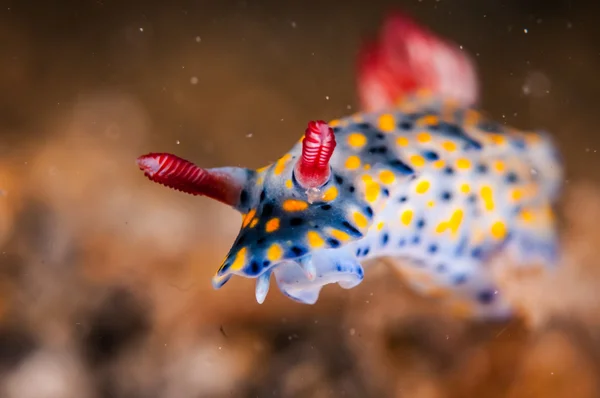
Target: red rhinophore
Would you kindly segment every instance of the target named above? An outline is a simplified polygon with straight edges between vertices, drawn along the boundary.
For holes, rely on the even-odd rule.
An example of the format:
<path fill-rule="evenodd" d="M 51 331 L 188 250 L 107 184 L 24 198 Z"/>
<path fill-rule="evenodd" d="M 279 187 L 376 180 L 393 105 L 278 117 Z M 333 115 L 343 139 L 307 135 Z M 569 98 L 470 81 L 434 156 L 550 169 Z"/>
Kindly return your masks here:
<path fill-rule="evenodd" d="M 238 203 L 241 189 L 238 183 L 228 174 L 205 170 L 188 161 L 171 154 L 165 153 L 149 153 L 138 158 L 137 163 L 139 167 L 150 180 L 179 191 L 190 194 L 206 196 L 220 201 L 229 205 L 234 206 Z"/>
<path fill-rule="evenodd" d="M 328 126 L 326 122 L 320 120 L 309 122 L 302 145 L 302 154 L 295 167 L 295 177 L 299 184 L 306 189 L 317 188 L 326 183 L 329 178 L 330 172 L 329 161 L 336 146 L 335 137 L 332 129 Z"/>
<path fill-rule="evenodd" d="M 360 100 L 364 109 L 368 111 L 378 111 L 394 105 L 402 96 L 420 89 L 428 89 L 434 94 L 451 97 L 466 106 L 474 104 L 478 98 L 478 87 L 475 67 L 468 55 L 453 43 L 444 40 L 431 31 L 417 24 L 402 13 L 394 13 L 387 18 L 375 43 L 369 43 L 363 46 L 358 59 L 358 83 Z"/>

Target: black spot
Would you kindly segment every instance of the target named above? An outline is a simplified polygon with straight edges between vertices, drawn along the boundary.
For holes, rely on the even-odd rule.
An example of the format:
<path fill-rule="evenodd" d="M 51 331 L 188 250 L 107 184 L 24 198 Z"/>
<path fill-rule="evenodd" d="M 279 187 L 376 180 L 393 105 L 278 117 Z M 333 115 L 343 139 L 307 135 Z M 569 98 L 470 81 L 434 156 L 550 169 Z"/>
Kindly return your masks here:
<path fill-rule="evenodd" d="M 272 263 L 268 260 L 264 260 L 262 264 L 263 266 L 263 268 L 269 267 L 268 266 Z"/>
<path fill-rule="evenodd" d="M 298 257 L 303 255 L 306 254 L 307 250 L 305 248 L 297 246 L 292 246 L 290 249 L 293 255 Z"/>
<path fill-rule="evenodd" d="M 518 180 L 518 175 L 514 172 L 509 172 L 506 177 L 507 182 L 510 183 L 516 183 Z"/>
<path fill-rule="evenodd" d="M 235 244 L 237 246 L 242 246 L 244 243 L 246 239 L 246 235 L 244 234 L 245 235 L 241 235 L 237 240 Z"/>
<path fill-rule="evenodd" d="M 328 238 L 327 241 L 327 242 L 331 247 L 336 248 L 340 246 L 340 242 L 337 240 L 332 238 Z"/>
<path fill-rule="evenodd" d="M 407 201 L 407 197 L 406 196 L 402 196 L 399 198 L 399 202 L 402 203 L 406 202 Z"/>
<path fill-rule="evenodd" d="M 266 242 L 266 238 L 264 237 L 260 237 L 262 238 L 259 238 L 256 242 L 258 246 L 264 246 L 265 242 Z"/>
<path fill-rule="evenodd" d="M 263 207 L 261 212 L 261 216 L 265 218 L 269 218 L 273 213 L 273 211 L 274 207 L 272 203 L 265 203 Z"/>
<path fill-rule="evenodd" d="M 386 136 L 382 133 L 378 133 L 375 135 L 377 139 L 384 139 L 385 137 Z"/>
<path fill-rule="evenodd" d="M 245 206 L 246 205 L 249 198 L 249 197 L 248 193 L 246 189 L 243 189 L 240 194 L 240 204 L 241 206 Z"/>
<path fill-rule="evenodd" d="M 341 131 L 341 126 L 336 126 L 332 128 L 332 129 L 334 133 L 335 134 Z"/>
<path fill-rule="evenodd" d="M 253 275 L 257 275 L 260 270 L 260 266 L 258 262 L 255 260 L 253 260 L 250 265 L 250 270 L 252 274 Z"/>
<path fill-rule="evenodd" d="M 333 207 L 329 204 L 323 204 L 322 206 L 321 204 L 321 209 L 327 211 L 331 209 Z"/>
<path fill-rule="evenodd" d="M 417 228 L 422 229 L 425 225 L 425 220 L 422 218 L 418 220 L 417 224 Z"/>
<path fill-rule="evenodd" d="M 448 191 L 444 191 L 441 196 L 442 200 L 447 201 L 451 200 L 452 196 L 452 193 Z"/>
<path fill-rule="evenodd" d="M 439 134 L 447 136 L 452 138 L 459 139 L 466 143 L 465 149 L 476 149 L 480 150 L 483 146 L 477 141 L 468 136 L 462 128 L 455 124 L 443 122 L 440 126 L 439 130 Z"/>
<path fill-rule="evenodd" d="M 387 188 L 383 188 L 382 192 L 385 197 L 389 197 L 390 193 L 388 189 Z"/>
<path fill-rule="evenodd" d="M 423 151 L 422 154 L 424 158 L 430 161 L 434 161 L 439 159 L 439 155 L 435 152 L 433 151 Z"/>
<path fill-rule="evenodd" d="M 373 215 L 373 211 L 371 207 L 369 206 L 368 205 L 365 209 L 366 212 L 370 219 Z"/>
<path fill-rule="evenodd" d="M 462 274 L 458 274 L 453 277 L 453 282 L 455 285 L 459 285 L 464 284 L 467 280 L 467 276 L 468 275 L 460 273 Z"/>
<path fill-rule="evenodd" d="M 431 244 L 428 248 L 429 253 L 433 254 L 437 252 L 438 250 L 438 246 L 435 244 Z"/>
<path fill-rule="evenodd" d="M 343 184 L 344 180 L 340 175 L 336 174 L 335 173 L 334 178 L 337 184 L 339 184 L 339 185 Z"/>
<path fill-rule="evenodd" d="M 299 226 L 303 224 L 304 223 L 304 219 L 301 217 L 292 217 L 289 222 L 290 226 Z"/>
<path fill-rule="evenodd" d="M 408 121 L 404 121 L 398 124 L 398 128 L 402 130 L 408 130 L 412 129 L 413 125 L 414 124 Z"/>
<path fill-rule="evenodd" d="M 382 235 L 381 242 L 383 246 L 387 245 L 387 244 L 389 240 L 389 235 L 386 233 L 385 233 Z"/>
<path fill-rule="evenodd" d="M 454 174 L 454 171 L 452 167 L 448 166 L 444 168 L 444 173 L 448 175 L 450 175 Z"/>
<path fill-rule="evenodd" d="M 264 189 L 261 192 L 259 201 L 262 202 L 265 200 L 266 194 L 265 190 Z"/>
<path fill-rule="evenodd" d="M 495 292 L 490 290 L 484 290 L 486 291 L 481 291 L 477 296 L 478 301 L 483 304 L 489 304 L 494 300 Z"/>
<path fill-rule="evenodd" d="M 345 228 L 353 234 L 355 235 L 362 236 L 361 232 L 349 223 L 350 222 L 344 221 L 342 224 Z"/>
<path fill-rule="evenodd" d="M 357 123 L 357 127 L 362 130 L 370 130 L 372 127 L 370 123 L 364 122 L 360 122 L 362 123 Z"/>
<path fill-rule="evenodd" d="M 488 171 L 488 166 L 486 164 L 480 163 L 479 163 L 476 168 L 477 172 L 484 174 L 485 173 Z"/>
<path fill-rule="evenodd" d="M 351 184 L 348 188 L 349 192 L 352 193 L 355 191 L 355 187 L 352 185 Z"/>
<path fill-rule="evenodd" d="M 369 153 L 374 154 L 383 154 L 387 153 L 388 148 L 385 146 L 376 146 L 378 147 L 373 147 L 369 149 Z"/>
<path fill-rule="evenodd" d="M 414 170 L 409 166 L 405 163 L 398 159 L 392 159 L 389 163 L 391 166 L 399 172 L 403 174 L 414 174 Z"/>

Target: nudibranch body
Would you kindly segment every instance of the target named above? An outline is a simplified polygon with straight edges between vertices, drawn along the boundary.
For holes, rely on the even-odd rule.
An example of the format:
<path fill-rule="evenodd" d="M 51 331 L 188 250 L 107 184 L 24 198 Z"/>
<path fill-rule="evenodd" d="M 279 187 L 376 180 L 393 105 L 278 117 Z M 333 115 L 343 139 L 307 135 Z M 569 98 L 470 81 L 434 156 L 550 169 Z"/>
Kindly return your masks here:
<path fill-rule="evenodd" d="M 265 300 L 273 274 L 282 293 L 298 302 L 312 304 L 316 302 L 323 285 L 335 283 L 349 290 L 364 279 L 363 261 L 373 258 L 386 257 L 400 260 L 398 266 L 410 285 L 422 292 L 444 292 L 455 301 L 467 303 L 473 314 L 485 317 L 506 317 L 512 312 L 486 266 L 490 257 L 500 251 L 508 252 L 516 263 L 542 262 L 552 268 L 557 258 L 557 237 L 553 214 L 553 205 L 560 191 L 562 167 L 550 137 L 543 132 L 523 132 L 493 121 L 472 107 L 474 95 L 459 97 L 433 85 L 433 89 L 395 93 L 403 99 L 392 104 L 374 95 L 363 95 L 364 108 L 372 110 L 328 122 L 310 122 L 304 136 L 293 148 L 274 163 L 256 171 L 240 168 L 202 169 L 184 160 L 168 154 L 149 154 L 138 158 L 138 164 L 150 179 L 185 192 L 210 196 L 239 210 L 243 216 L 241 230 L 230 251 L 213 279 L 213 286 L 218 289 L 234 275 L 256 279 L 256 300 L 261 303 Z"/>

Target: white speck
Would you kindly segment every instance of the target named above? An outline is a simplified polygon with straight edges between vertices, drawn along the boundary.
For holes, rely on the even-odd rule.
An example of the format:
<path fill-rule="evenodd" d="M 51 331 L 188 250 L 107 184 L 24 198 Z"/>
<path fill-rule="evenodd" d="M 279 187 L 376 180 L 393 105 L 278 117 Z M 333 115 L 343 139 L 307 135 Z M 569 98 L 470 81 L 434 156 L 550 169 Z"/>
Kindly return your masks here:
<path fill-rule="evenodd" d="M 180 143 L 179 139 L 178 141 L 177 139 L 176 144 L 179 145 Z"/>
<path fill-rule="evenodd" d="M 251 133 L 250 133 L 246 135 L 246 138 L 252 138 L 253 134 Z"/>
<path fill-rule="evenodd" d="M 352 107 L 350 104 L 345 107 L 349 110 L 353 109 L 352 108 Z"/>
<path fill-rule="evenodd" d="M 192 85 L 196 85 L 198 82 L 198 78 L 196 76 L 192 76 L 194 77 L 191 77 L 190 82 Z"/>
<path fill-rule="evenodd" d="M 195 39 L 196 42 L 199 43 L 201 42 L 201 38 L 200 36 L 196 36 Z"/>
<path fill-rule="evenodd" d="M 283 118 L 279 121 L 283 122 L 285 120 Z"/>
<path fill-rule="evenodd" d="M 329 100 L 329 96 L 325 96 L 325 99 L 328 100 Z"/>
<path fill-rule="evenodd" d="M 526 28 L 523 30 L 526 35 L 528 33 L 528 29 Z"/>
<path fill-rule="evenodd" d="M 529 86 L 527 85 L 523 85 L 522 89 L 524 94 L 527 95 L 529 95 L 531 91 Z"/>
<path fill-rule="evenodd" d="M 585 152 L 589 152 L 590 150 L 590 148 L 585 148 Z"/>
<path fill-rule="evenodd" d="M 463 50 L 463 46 L 461 45 L 458 47 L 462 50 Z"/>
<path fill-rule="evenodd" d="M 141 27 L 139 28 L 140 32 L 143 32 L 145 30 Z"/>
<path fill-rule="evenodd" d="M 354 336 L 356 332 L 354 328 L 351 328 L 349 332 L 350 334 L 350 336 Z"/>
<path fill-rule="evenodd" d="M 292 28 L 296 28 L 297 26 L 296 22 L 294 21 L 292 21 L 291 24 Z"/>
<path fill-rule="evenodd" d="M 449 335 L 446 335 L 446 340 L 449 340 Z"/>
<path fill-rule="evenodd" d="M 324 193 L 318 188 L 311 188 L 306 191 L 307 199 L 307 201 L 311 204 L 317 201 L 318 201 L 322 200 Z"/>
<path fill-rule="evenodd" d="M 220 350 L 223 348 L 220 346 L 217 348 Z"/>

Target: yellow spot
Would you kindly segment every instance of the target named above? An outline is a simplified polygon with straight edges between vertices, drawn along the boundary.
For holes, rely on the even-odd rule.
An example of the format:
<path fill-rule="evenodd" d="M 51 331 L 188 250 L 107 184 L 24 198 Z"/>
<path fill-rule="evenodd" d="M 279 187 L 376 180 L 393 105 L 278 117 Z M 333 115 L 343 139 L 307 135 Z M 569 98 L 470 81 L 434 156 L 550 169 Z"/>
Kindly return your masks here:
<path fill-rule="evenodd" d="M 231 265 L 230 270 L 234 271 L 238 271 L 242 269 L 244 266 L 246 262 L 246 249 L 245 247 L 241 249 L 240 249 L 236 255 L 235 259 Z"/>
<path fill-rule="evenodd" d="M 261 173 L 268 169 L 271 165 L 270 163 L 269 165 L 267 165 L 263 167 L 256 170 L 257 173 Z"/>
<path fill-rule="evenodd" d="M 523 210 L 520 215 L 521 220 L 524 222 L 529 223 L 533 221 L 535 217 L 534 218 L 534 214 L 531 211 L 527 210 Z"/>
<path fill-rule="evenodd" d="M 501 145 L 505 142 L 505 138 L 503 135 L 497 134 L 491 134 L 490 137 L 491 141 L 497 145 Z"/>
<path fill-rule="evenodd" d="M 264 176 L 262 173 L 257 179 L 256 185 L 262 185 L 262 184 L 264 180 Z"/>
<path fill-rule="evenodd" d="M 457 148 L 456 144 L 454 142 L 450 141 L 445 141 L 442 145 L 442 147 L 446 150 L 450 152 L 454 152 Z"/>
<path fill-rule="evenodd" d="M 484 202 L 485 209 L 489 211 L 493 211 L 494 209 L 493 193 L 491 188 L 488 186 L 484 186 L 483 188 L 482 186 L 480 193 L 482 198 Z"/>
<path fill-rule="evenodd" d="M 292 212 L 302 211 L 306 209 L 308 207 L 308 203 L 305 202 L 300 200 L 293 199 L 289 199 L 284 201 L 282 206 L 285 211 Z"/>
<path fill-rule="evenodd" d="M 384 114 L 380 116 L 378 121 L 379 129 L 385 132 L 390 132 L 394 130 L 395 128 L 395 121 L 394 117 L 390 114 Z"/>
<path fill-rule="evenodd" d="M 491 232 L 493 237 L 497 239 L 502 239 L 505 237 L 507 232 L 505 224 L 499 221 L 493 224 L 491 228 Z"/>
<path fill-rule="evenodd" d="M 395 176 L 394 173 L 388 170 L 384 170 L 379 173 L 379 178 L 381 182 L 387 185 L 393 184 L 395 180 Z"/>
<path fill-rule="evenodd" d="M 250 222 L 255 215 L 256 214 L 256 210 L 255 209 L 251 209 L 246 215 L 244 215 L 242 224 L 242 228 L 246 227 Z"/>
<path fill-rule="evenodd" d="M 471 163 L 468 159 L 464 158 L 461 158 L 457 160 L 456 166 L 460 169 L 468 169 L 471 167 Z"/>
<path fill-rule="evenodd" d="M 366 184 L 367 184 L 372 181 L 373 181 L 372 177 L 370 175 L 366 174 L 365 174 L 361 176 L 362 181 Z"/>
<path fill-rule="evenodd" d="M 380 187 L 378 183 L 374 182 L 369 182 L 366 187 L 365 193 L 365 197 L 368 202 L 372 203 L 376 201 L 379 195 L 380 191 Z"/>
<path fill-rule="evenodd" d="M 340 120 L 339 119 L 335 119 L 333 120 L 332 120 L 328 123 L 329 127 L 335 127 L 339 125 L 340 124 Z"/>
<path fill-rule="evenodd" d="M 249 226 L 250 228 L 254 228 L 258 222 L 259 221 L 258 218 L 254 218 L 250 224 Z"/>
<path fill-rule="evenodd" d="M 460 189 L 462 193 L 468 194 L 470 191 L 470 186 L 467 184 L 465 183 L 461 185 Z"/>
<path fill-rule="evenodd" d="M 405 137 L 398 137 L 396 141 L 397 145 L 401 147 L 407 147 L 409 144 L 409 142 L 407 138 Z"/>
<path fill-rule="evenodd" d="M 346 233 L 342 231 L 336 229 L 332 229 L 331 231 L 331 235 L 338 240 L 342 241 L 346 241 L 350 239 L 350 236 Z"/>
<path fill-rule="evenodd" d="M 511 196 L 513 201 L 518 201 L 523 198 L 523 194 L 522 190 L 518 189 L 514 189 Z"/>
<path fill-rule="evenodd" d="M 280 220 L 277 218 L 273 218 L 267 222 L 265 226 L 265 228 L 266 232 L 270 233 L 275 231 L 279 229 L 280 224 Z"/>
<path fill-rule="evenodd" d="M 323 246 L 324 245 L 324 241 L 318 233 L 314 231 L 309 231 L 307 234 L 307 238 L 308 242 L 312 249 L 313 248 L 318 248 Z"/>
<path fill-rule="evenodd" d="M 272 244 L 267 251 L 266 255 L 268 260 L 273 262 L 278 260 L 281 259 L 283 252 L 282 248 L 277 244 Z"/>
<path fill-rule="evenodd" d="M 401 221 L 404 225 L 408 226 L 410 223 L 412 219 L 413 215 L 413 211 L 411 210 L 405 210 L 401 215 Z"/>
<path fill-rule="evenodd" d="M 284 170 L 287 164 L 287 161 L 291 158 L 291 154 L 287 154 L 277 161 L 274 170 L 274 174 L 276 175 L 280 175 Z"/>
<path fill-rule="evenodd" d="M 371 167 L 371 165 L 369 164 L 365 164 L 364 166 L 364 170 L 369 170 Z"/>
<path fill-rule="evenodd" d="M 460 227 L 463 217 L 463 211 L 459 209 L 454 212 L 451 217 L 449 221 L 448 225 L 453 234 L 457 234 L 456 233 Z"/>
<path fill-rule="evenodd" d="M 378 231 L 381 231 L 385 225 L 386 224 L 382 221 L 378 223 L 377 228 Z"/>
<path fill-rule="evenodd" d="M 439 119 L 437 116 L 433 115 L 428 115 L 421 118 L 417 121 L 417 125 L 420 126 L 428 126 L 435 125 L 439 124 Z"/>
<path fill-rule="evenodd" d="M 348 136 L 348 144 L 353 147 L 355 148 L 359 148 L 363 147 L 366 143 L 367 142 L 366 138 L 363 134 L 359 133 L 353 133 Z"/>
<path fill-rule="evenodd" d="M 332 201 L 336 199 L 338 195 L 338 190 L 336 186 L 331 186 L 331 187 L 327 189 L 323 195 L 323 200 L 326 201 Z"/>
<path fill-rule="evenodd" d="M 426 143 L 430 141 L 431 141 L 431 136 L 429 133 L 425 132 L 422 132 L 417 135 L 417 140 L 421 143 Z"/>
<path fill-rule="evenodd" d="M 420 194 L 423 194 L 427 192 L 430 186 L 430 182 L 425 180 L 420 182 L 419 182 L 416 187 L 416 192 Z"/>
<path fill-rule="evenodd" d="M 505 170 L 505 166 L 504 162 L 500 161 L 496 161 L 494 165 L 494 166 L 496 170 L 497 171 L 501 173 L 502 172 Z"/>
<path fill-rule="evenodd" d="M 352 170 L 356 169 L 361 166 L 359 165 L 361 164 L 360 159 L 358 156 L 354 156 L 354 155 L 347 158 L 345 165 L 346 168 Z"/>
<path fill-rule="evenodd" d="M 433 207 L 435 206 L 435 202 L 434 201 L 430 201 L 427 203 L 428 207 Z"/>
<path fill-rule="evenodd" d="M 445 165 L 445 161 L 441 159 L 434 161 L 433 166 L 438 169 L 440 169 L 444 167 Z"/>
<path fill-rule="evenodd" d="M 410 157 L 410 161 L 414 167 L 423 167 L 425 164 L 425 160 L 422 156 L 418 155 L 413 155 Z"/>
<path fill-rule="evenodd" d="M 293 186 L 292 180 L 291 179 L 287 179 L 289 180 L 286 180 L 285 184 L 288 189 L 291 189 Z"/>
<path fill-rule="evenodd" d="M 366 217 L 362 214 L 358 212 L 355 212 L 353 216 L 355 224 L 360 228 L 362 229 L 366 227 L 367 227 L 368 223 Z"/>

